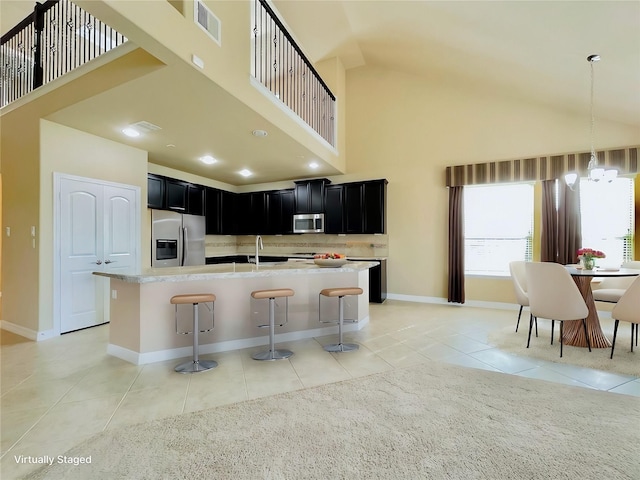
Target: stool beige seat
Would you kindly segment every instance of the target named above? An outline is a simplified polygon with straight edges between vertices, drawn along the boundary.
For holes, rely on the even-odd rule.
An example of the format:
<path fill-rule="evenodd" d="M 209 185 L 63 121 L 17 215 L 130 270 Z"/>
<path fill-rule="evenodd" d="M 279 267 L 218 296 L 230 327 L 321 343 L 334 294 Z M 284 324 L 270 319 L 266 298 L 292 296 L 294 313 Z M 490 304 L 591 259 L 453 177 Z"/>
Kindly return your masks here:
<path fill-rule="evenodd" d="M 273 289 L 252 291 L 251 296 L 255 299 L 269 299 L 269 323 L 264 325 L 259 325 L 259 327 L 269 327 L 269 349 L 252 355 L 253 360 L 268 361 L 286 359 L 293 355 L 292 351 L 284 349 L 275 349 L 275 298 L 286 298 L 285 317 L 285 322 L 278 325 L 283 327 L 288 321 L 288 297 L 293 296 L 295 292 L 291 289 L 285 288 L 280 289 Z"/>
<path fill-rule="evenodd" d="M 337 297 L 338 299 L 339 317 L 337 322 L 339 329 L 339 338 L 338 343 L 325 345 L 323 350 L 330 352 L 345 352 L 359 349 L 359 345 L 351 343 L 343 343 L 343 325 L 345 321 L 344 314 L 344 297 L 348 295 L 359 295 L 363 293 L 363 289 L 358 287 L 342 287 L 338 288 L 329 288 L 321 290 L 319 294 L 319 320 L 323 323 L 337 323 L 332 321 L 323 321 L 321 315 L 320 304 L 320 296 L 323 296 L 332 298 Z M 348 323 L 356 323 L 358 320 L 346 320 Z"/>
<path fill-rule="evenodd" d="M 196 373 L 206 371 L 214 368 L 218 365 L 217 362 L 208 360 L 200 361 L 198 355 L 199 344 L 198 343 L 198 334 L 208 332 L 214 328 L 213 307 L 211 308 L 212 314 L 212 319 L 211 328 L 207 329 L 201 330 L 199 325 L 198 306 L 201 303 L 214 303 L 216 299 L 215 294 L 184 294 L 173 296 L 169 302 L 175 306 L 176 334 L 193 334 L 193 356 L 192 361 L 181 364 L 175 367 L 175 371 L 179 373 Z M 193 305 L 193 332 L 180 332 L 178 329 L 178 305 L 187 305 L 189 304 Z"/>

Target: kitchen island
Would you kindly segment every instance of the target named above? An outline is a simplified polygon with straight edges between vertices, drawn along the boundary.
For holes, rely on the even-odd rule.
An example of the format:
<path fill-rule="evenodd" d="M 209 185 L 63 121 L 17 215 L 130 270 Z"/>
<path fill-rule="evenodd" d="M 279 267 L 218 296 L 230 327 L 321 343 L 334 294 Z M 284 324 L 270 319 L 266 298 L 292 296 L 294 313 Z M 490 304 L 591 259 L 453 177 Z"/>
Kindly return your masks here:
<path fill-rule="evenodd" d="M 215 310 L 215 327 L 210 333 L 200 333 L 200 354 L 227 351 L 268 344 L 268 329 L 259 329 L 257 325 L 266 323 L 268 316 L 268 301 L 251 299 L 251 291 L 264 289 L 291 288 L 296 294 L 289 298 L 288 324 L 276 329 L 276 343 L 337 333 L 337 326 L 324 324 L 318 321 L 318 293 L 324 288 L 355 286 L 364 289 L 363 295 L 345 298 L 345 318 L 357 319 L 358 323 L 345 325 L 344 331 L 360 330 L 369 320 L 368 289 L 368 270 L 378 263 L 350 261 L 338 268 L 320 268 L 310 260 L 292 260 L 267 264 L 226 264 L 148 269 L 138 274 L 95 272 L 96 275 L 110 278 L 111 299 L 108 353 L 135 364 L 144 364 L 192 356 L 192 335 L 177 335 L 174 308 L 169 302 L 172 296 L 181 294 L 212 293 L 216 295 Z M 338 314 L 336 300 L 322 299 L 322 319 L 336 319 Z M 191 308 L 184 308 L 179 315 L 180 330 L 188 330 L 191 324 Z M 203 303 L 199 308 L 202 329 L 210 322 L 211 314 Z"/>

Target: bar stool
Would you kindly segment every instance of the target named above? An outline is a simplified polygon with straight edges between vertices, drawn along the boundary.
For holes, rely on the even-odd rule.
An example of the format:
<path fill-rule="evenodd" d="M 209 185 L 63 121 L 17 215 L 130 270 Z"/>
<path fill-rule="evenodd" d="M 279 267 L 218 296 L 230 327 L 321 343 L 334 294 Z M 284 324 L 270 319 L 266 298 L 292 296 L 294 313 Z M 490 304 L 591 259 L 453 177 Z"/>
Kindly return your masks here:
<path fill-rule="evenodd" d="M 358 344 L 343 343 L 343 335 L 342 328 L 345 321 L 344 316 L 344 296 L 349 295 L 359 295 L 363 293 L 363 289 L 358 287 L 342 287 L 340 288 L 329 288 L 321 290 L 318 298 L 319 310 L 319 321 L 322 323 L 337 323 L 332 321 L 325 321 L 321 320 L 320 307 L 320 296 L 333 297 L 338 297 L 339 313 L 338 325 L 339 327 L 339 340 L 337 344 L 329 344 L 322 347 L 329 352 L 345 352 L 360 349 Z M 350 323 L 357 323 L 357 320 L 346 320 Z"/>
<path fill-rule="evenodd" d="M 269 327 L 269 335 L 270 349 L 252 355 L 253 360 L 267 361 L 285 359 L 293 355 L 292 351 L 284 349 L 275 350 L 275 299 L 285 297 L 286 301 L 285 314 L 285 322 L 278 325 L 283 327 L 288 321 L 288 297 L 293 296 L 295 292 L 291 289 L 271 289 L 254 291 L 250 295 L 255 299 L 269 299 L 269 324 L 259 325 L 259 328 Z"/>
<path fill-rule="evenodd" d="M 200 330 L 199 324 L 198 309 L 199 303 L 215 302 L 216 298 L 215 294 L 185 294 L 173 296 L 169 302 L 175 306 L 176 334 L 193 334 L 193 356 L 192 361 L 181 364 L 175 367 L 175 371 L 179 373 L 196 373 L 201 372 L 215 368 L 218 364 L 214 361 L 206 360 L 200 361 L 198 357 L 198 333 L 203 333 L 211 331 L 214 327 L 213 305 L 211 309 L 212 313 L 212 324 L 210 329 Z M 178 305 L 183 304 L 193 304 L 193 332 L 182 332 L 178 331 Z"/>

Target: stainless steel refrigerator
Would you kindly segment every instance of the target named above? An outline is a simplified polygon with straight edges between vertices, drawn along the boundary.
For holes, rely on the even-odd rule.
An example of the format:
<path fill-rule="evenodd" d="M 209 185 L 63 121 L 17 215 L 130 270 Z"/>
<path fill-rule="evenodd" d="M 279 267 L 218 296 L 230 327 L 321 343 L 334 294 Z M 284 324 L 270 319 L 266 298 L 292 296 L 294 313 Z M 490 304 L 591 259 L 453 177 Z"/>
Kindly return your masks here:
<path fill-rule="evenodd" d="M 152 252 L 151 267 L 167 267 L 201 265 L 205 265 L 205 217 L 192 215 L 182 214 L 176 212 L 159 210 L 152 210 Z"/>

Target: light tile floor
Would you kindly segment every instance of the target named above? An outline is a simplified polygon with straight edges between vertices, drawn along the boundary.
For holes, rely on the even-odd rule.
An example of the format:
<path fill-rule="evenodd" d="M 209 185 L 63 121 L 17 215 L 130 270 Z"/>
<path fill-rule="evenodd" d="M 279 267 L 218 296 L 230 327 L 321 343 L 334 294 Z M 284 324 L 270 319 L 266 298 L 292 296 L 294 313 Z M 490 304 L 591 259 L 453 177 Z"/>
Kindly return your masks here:
<path fill-rule="evenodd" d="M 515 311 L 388 301 L 381 305 L 371 304 L 369 324 L 359 331 L 345 335 L 345 341 L 360 342 L 360 350 L 343 354 L 328 354 L 320 346 L 334 341 L 335 337 L 315 338 L 279 344 L 296 352 L 290 359 L 276 362 L 258 362 L 251 359 L 251 354 L 265 347 L 202 356 L 220 362 L 217 369 L 195 375 L 176 374 L 172 369 L 180 360 L 137 366 L 107 355 L 108 326 L 101 326 L 65 335 L 42 342 L 33 342 L 5 331 L 1 332 L 1 475 L 3 479 L 19 478 L 38 466 L 16 462 L 17 455 L 56 456 L 100 431 L 197 410 L 344 380 L 414 364 L 436 361 L 636 396 L 640 397 L 640 378 L 538 360 L 506 353 L 491 345 L 488 339 L 489 332 L 515 323 Z"/>

